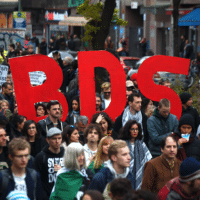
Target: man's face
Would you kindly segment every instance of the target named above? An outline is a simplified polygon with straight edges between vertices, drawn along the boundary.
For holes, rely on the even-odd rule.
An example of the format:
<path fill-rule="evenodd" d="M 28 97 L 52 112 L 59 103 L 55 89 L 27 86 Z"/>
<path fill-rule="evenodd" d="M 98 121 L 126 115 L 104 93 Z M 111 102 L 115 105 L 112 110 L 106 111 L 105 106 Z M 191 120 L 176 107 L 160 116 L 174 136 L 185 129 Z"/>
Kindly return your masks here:
<path fill-rule="evenodd" d="M 111 95 L 111 88 L 104 88 L 103 90 L 105 100 L 106 99 L 110 99 Z"/>
<path fill-rule="evenodd" d="M 186 103 L 187 108 L 188 107 L 191 107 L 193 102 L 192 96 Z"/>
<path fill-rule="evenodd" d="M 101 99 L 100 97 L 96 97 L 96 110 L 100 110 L 101 106 L 101 102 L 102 104 Z"/>
<path fill-rule="evenodd" d="M 186 125 L 182 125 L 181 124 L 180 129 L 181 134 L 188 134 L 189 132 L 189 135 L 192 131 L 192 126 L 188 125 L 184 124 Z"/>
<path fill-rule="evenodd" d="M 164 153 L 162 154 L 166 156 L 166 158 L 171 159 L 175 158 L 177 154 L 177 143 L 170 137 L 169 136 L 166 140 L 166 143 L 163 150 L 161 147 L 161 152 Z"/>
<path fill-rule="evenodd" d="M 84 125 L 80 120 L 77 124 L 77 127 L 79 131 L 84 132 L 84 131 L 86 127 L 86 125 Z"/>
<path fill-rule="evenodd" d="M 62 142 L 62 138 L 61 134 L 57 134 L 49 138 L 47 138 L 47 143 L 48 141 L 49 145 L 51 148 L 57 150 L 55 149 L 59 149 Z"/>
<path fill-rule="evenodd" d="M 12 85 L 7 85 L 7 88 L 3 88 L 3 91 L 5 95 L 10 96 L 13 90 L 13 89 Z"/>
<path fill-rule="evenodd" d="M 118 152 L 116 156 L 114 155 L 111 156 L 113 162 L 115 162 L 118 166 L 120 168 L 125 168 L 130 166 L 130 162 L 131 158 L 130 153 L 128 146 L 121 148 L 118 149 Z"/>
<path fill-rule="evenodd" d="M 0 129 L 0 147 L 5 147 L 6 145 L 6 131 L 4 129 Z"/>
<path fill-rule="evenodd" d="M 91 129 L 93 130 L 89 130 L 88 134 L 86 139 L 87 139 L 88 142 L 97 143 L 99 140 L 99 135 L 96 129 Z"/>
<path fill-rule="evenodd" d="M 167 118 L 170 112 L 170 108 L 172 107 L 167 107 L 164 106 L 160 107 L 162 108 L 158 107 L 159 112 L 162 117 Z"/>
<path fill-rule="evenodd" d="M 60 116 L 60 105 L 58 104 L 54 105 L 53 104 L 50 108 L 50 110 L 47 110 L 48 114 L 52 117 L 55 118 L 59 118 Z"/>
<path fill-rule="evenodd" d="M 134 110 L 137 112 L 141 110 L 141 107 L 142 99 L 143 98 L 139 97 L 134 96 L 133 102 L 129 102 L 129 106 Z"/>
<path fill-rule="evenodd" d="M 16 168 L 21 169 L 26 168 L 27 165 L 30 157 L 30 153 L 28 148 L 24 149 L 26 150 L 17 150 L 15 151 L 15 155 L 13 156 L 9 155 L 9 159 L 10 158 L 12 162 L 12 166 L 14 166 Z"/>

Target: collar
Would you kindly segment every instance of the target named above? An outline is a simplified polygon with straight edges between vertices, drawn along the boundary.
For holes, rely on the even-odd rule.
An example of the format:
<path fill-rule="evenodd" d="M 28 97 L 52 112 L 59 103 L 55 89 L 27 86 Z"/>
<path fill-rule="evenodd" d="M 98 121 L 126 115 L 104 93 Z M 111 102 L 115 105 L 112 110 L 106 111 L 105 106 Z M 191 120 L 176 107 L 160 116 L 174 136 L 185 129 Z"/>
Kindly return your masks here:
<path fill-rule="evenodd" d="M 53 123 L 50 119 L 48 115 L 46 119 L 45 118 L 46 122 L 47 125 L 53 124 Z M 60 120 L 58 118 L 58 124 L 60 124 Z"/>

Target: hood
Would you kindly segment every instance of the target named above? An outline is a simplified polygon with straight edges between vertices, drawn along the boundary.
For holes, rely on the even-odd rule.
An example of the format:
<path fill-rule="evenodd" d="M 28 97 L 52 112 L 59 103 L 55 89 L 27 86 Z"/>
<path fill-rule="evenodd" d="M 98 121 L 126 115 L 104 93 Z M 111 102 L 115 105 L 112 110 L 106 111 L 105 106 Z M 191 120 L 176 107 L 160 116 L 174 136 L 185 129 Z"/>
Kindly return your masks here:
<path fill-rule="evenodd" d="M 60 147 L 60 152 L 57 154 L 54 153 L 49 150 L 49 145 L 48 145 L 44 147 L 42 151 L 46 153 L 47 154 L 52 155 L 56 157 L 62 157 L 62 156 L 64 153 L 64 147 Z"/>
<path fill-rule="evenodd" d="M 118 177 L 122 178 L 126 178 L 128 176 L 129 172 L 129 168 L 128 167 L 126 168 L 125 169 L 123 174 L 117 174 L 114 168 L 113 167 L 111 160 L 107 161 L 106 165 L 104 166 L 110 170 L 110 171 L 114 176 L 114 178 L 120 178 Z"/>

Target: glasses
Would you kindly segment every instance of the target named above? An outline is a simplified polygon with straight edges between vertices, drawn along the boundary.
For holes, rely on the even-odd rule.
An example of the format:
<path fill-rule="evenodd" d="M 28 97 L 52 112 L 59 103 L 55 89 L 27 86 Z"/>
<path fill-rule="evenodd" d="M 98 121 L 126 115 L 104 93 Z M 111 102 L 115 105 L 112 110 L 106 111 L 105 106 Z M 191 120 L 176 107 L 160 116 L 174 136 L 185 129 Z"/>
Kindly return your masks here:
<path fill-rule="evenodd" d="M 29 130 L 34 129 L 36 129 L 35 125 L 34 127 L 28 127 Z"/>
<path fill-rule="evenodd" d="M 131 128 L 130 131 L 138 132 L 140 130 L 136 128 L 137 129 Z"/>
<path fill-rule="evenodd" d="M 30 154 L 25 154 L 27 155 L 15 155 L 13 156 L 19 159 L 22 159 L 24 156 L 26 159 L 30 159 Z"/>
<path fill-rule="evenodd" d="M 111 92 L 104 92 L 104 94 L 111 94 Z"/>

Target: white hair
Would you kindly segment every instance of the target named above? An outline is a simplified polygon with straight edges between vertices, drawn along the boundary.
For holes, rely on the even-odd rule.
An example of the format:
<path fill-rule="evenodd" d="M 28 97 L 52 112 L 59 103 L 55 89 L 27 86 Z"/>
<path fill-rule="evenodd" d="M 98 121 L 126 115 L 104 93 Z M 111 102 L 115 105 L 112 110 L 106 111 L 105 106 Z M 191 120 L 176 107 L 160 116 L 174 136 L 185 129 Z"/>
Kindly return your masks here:
<path fill-rule="evenodd" d="M 64 157 L 64 163 L 65 167 L 69 170 L 79 170 L 79 171 L 84 168 L 86 167 L 86 164 L 84 159 L 84 163 L 83 166 L 80 166 L 78 162 L 77 157 L 81 155 L 82 154 L 84 154 L 84 150 L 83 146 L 80 143 L 76 142 L 72 142 L 74 143 L 70 143 L 70 144 L 66 149 Z"/>

